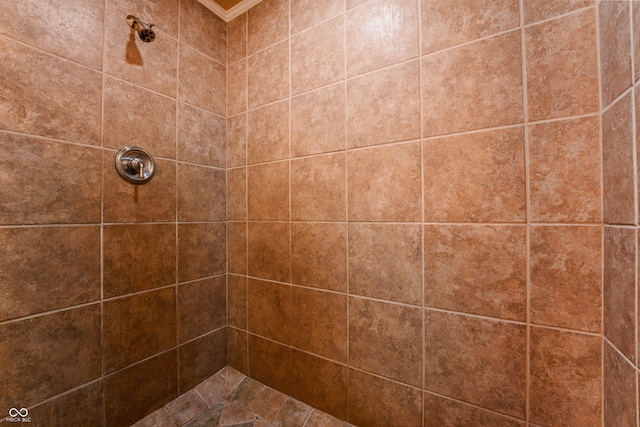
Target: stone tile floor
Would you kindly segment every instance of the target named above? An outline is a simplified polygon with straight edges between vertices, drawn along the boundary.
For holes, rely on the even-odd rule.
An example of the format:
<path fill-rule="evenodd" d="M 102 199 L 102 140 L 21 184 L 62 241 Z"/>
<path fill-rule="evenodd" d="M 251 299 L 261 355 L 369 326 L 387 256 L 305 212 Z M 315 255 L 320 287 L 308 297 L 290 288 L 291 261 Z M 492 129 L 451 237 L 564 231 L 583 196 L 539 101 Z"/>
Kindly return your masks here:
<path fill-rule="evenodd" d="M 137 423 L 133 427 L 214 427 L 218 426 L 241 427 L 354 427 L 349 424 L 266 386 L 246 376 L 230 367 L 226 367 L 201 383 L 193 389 L 182 395 Z"/>

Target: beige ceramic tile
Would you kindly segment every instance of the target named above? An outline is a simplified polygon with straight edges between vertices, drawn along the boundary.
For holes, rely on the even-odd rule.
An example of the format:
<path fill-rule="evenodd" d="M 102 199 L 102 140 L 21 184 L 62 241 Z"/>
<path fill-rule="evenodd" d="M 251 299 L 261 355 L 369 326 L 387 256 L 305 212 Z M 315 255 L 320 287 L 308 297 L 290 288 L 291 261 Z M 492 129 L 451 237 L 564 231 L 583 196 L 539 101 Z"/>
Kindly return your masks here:
<path fill-rule="evenodd" d="M 39 402 L 99 378 L 101 374 L 100 331 L 100 304 L 91 305 L 10 323 L 0 326 L 0 359 L 4 361 L 0 366 L 0 374 L 4 383 L 3 391 L 0 395 L 0 405 L 5 408 L 15 407 L 17 402 Z"/>
<path fill-rule="evenodd" d="M 292 396 L 305 403 L 342 419 L 347 418 L 347 367 L 343 364 L 339 364 L 304 352 L 293 350 L 292 357 Z M 305 426 L 309 425 L 305 421 Z"/>
<path fill-rule="evenodd" d="M 632 1 L 632 22 L 633 30 L 632 37 L 634 49 L 633 56 L 634 54 L 634 82 L 637 82 L 640 78 L 640 43 L 636 43 L 637 40 L 640 40 L 640 4 L 636 1 Z"/>
<path fill-rule="evenodd" d="M 485 0 L 470 2 L 466 0 L 456 0 L 444 2 L 439 0 L 421 0 L 422 48 L 422 55 L 426 54 L 514 28 L 520 25 L 518 0 Z"/>
<path fill-rule="evenodd" d="M 3 297 L 0 301 L 0 320 L 5 320 L 80 304 L 98 300 L 100 296 L 100 235 L 98 226 L 85 227 L 5 228 L 0 229 L 0 283 L 2 283 Z"/>
<path fill-rule="evenodd" d="M 637 419 L 638 414 L 637 403 L 637 374 L 634 370 L 634 367 L 625 359 L 605 340 L 604 349 L 604 401 L 603 408 L 605 426 L 633 426 Z"/>
<path fill-rule="evenodd" d="M 523 4 L 525 24 L 528 24 L 552 18 L 582 8 L 591 6 L 596 2 L 593 0 L 524 0 Z"/>
<path fill-rule="evenodd" d="M 348 393 L 349 407 L 349 420 L 353 425 L 376 427 L 414 427 L 421 424 L 421 406 L 422 394 L 421 390 L 379 377 L 351 369 L 349 373 L 349 389 Z"/>
<path fill-rule="evenodd" d="M 241 114 L 227 119 L 226 138 L 226 149 L 227 167 L 232 167 L 241 166 L 246 164 L 246 139 L 247 129 L 246 122 L 247 118 L 246 114 Z"/>
<path fill-rule="evenodd" d="M 291 317 L 292 333 L 292 345 L 296 348 L 344 363 L 347 363 L 347 295 L 303 288 L 292 286 L 292 313 Z"/>
<path fill-rule="evenodd" d="M 77 425 L 101 425 L 103 417 L 102 409 L 103 405 L 102 381 L 97 381 L 68 393 L 66 393 L 60 396 L 35 407 L 29 409 L 29 417 L 35 426 L 35 420 L 44 421 L 51 425 L 62 425 L 66 424 Z M 78 412 L 79 407 L 84 409 Z"/>
<path fill-rule="evenodd" d="M 412 307 L 352 297 L 349 300 L 349 365 L 358 368 L 398 381 L 418 387 L 422 386 L 422 353 L 421 349 L 422 337 L 422 308 Z M 373 347 L 376 351 L 372 352 Z"/>
<path fill-rule="evenodd" d="M 422 297 L 422 235 L 420 225 L 408 224 L 350 224 L 348 238 L 349 294 L 357 295 L 417 305 L 421 305 Z"/>
<path fill-rule="evenodd" d="M 224 221 L 226 217 L 226 174 L 224 170 L 180 163 L 178 167 L 178 221 Z"/>
<path fill-rule="evenodd" d="M 504 417 L 494 412 L 489 412 L 474 406 L 468 405 L 459 401 L 449 399 L 429 393 L 425 393 L 424 414 L 424 427 L 460 426 L 473 425 L 485 427 L 525 427 L 525 422 Z"/>
<path fill-rule="evenodd" d="M 193 282 L 179 286 L 177 292 L 177 318 L 178 342 L 182 343 L 225 326 L 227 322 L 227 285 L 224 275 L 219 277 Z"/>
<path fill-rule="evenodd" d="M 488 320 L 441 312 L 425 311 L 425 389 L 440 394 L 520 418 L 525 417 L 526 359 L 526 326 L 499 321 Z"/>
<path fill-rule="evenodd" d="M 178 380 L 177 375 L 178 367 L 176 350 L 172 350 L 125 369 L 105 378 L 104 383 L 104 396 L 105 426 L 110 427 L 129 425 L 160 408 L 178 396 Z"/>
<path fill-rule="evenodd" d="M 406 60 L 417 57 L 419 53 L 418 28 L 419 24 L 418 5 L 416 0 L 371 0 L 359 7 L 347 11 L 346 31 L 347 35 L 347 75 L 351 77 Z"/>
<path fill-rule="evenodd" d="M 316 221 L 346 221 L 346 157 L 344 153 L 321 156 L 312 157 L 291 161 L 291 216 L 292 220 Z"/>
<path fill-rule="evenodd" d="M 273 163 L 250 166 L 247 171 L 248 215 L 249 220 L 287 220 L 290 218 L 289 209 L 289 162 L 286 161 Z"/>
<path fill-rule="evenodd" d="M 352 221 L 421 221 L 421 199 L 420 195 L 421 185 L 420 145 L 416 142 L 404 144 L 366 149 L 349 152 L 347 157 L 348 201 L 348 218 Z"/>
<path fill-rule="evenodd" d="M 531 221 L 544 222 L 568 222 L 573 223 L 598 222 L 602 221 L 601 175 L 602 177 L 599 130 L 599 121 L 597 117 L 587 118 L 533 125 L 529 126 L 529 171 L 531 208 L 530 217 Z"/>
<path fill-rule="evenodd" d="M 345 78 L 344 16 L 339 16 L 312 28 L 291 38 L 291 89 L 293 95 L 336 82 Z"/>
<path fill-rule="evenodd" d="M 349 9 L 353 8 L 358 5 L 366 2 L 370 0 L 346 0 L 346 5 L 347 9 Z"/>
<path fill-rule="evenodd" d="M 289 0 L 263 0 L 248 11 L 248 31 L 247 54 L 251 55 L 286 38 L 289 34 Z"/>
<path fill-rule="evenodd" d="M 227 286 L 228 292 L 228 321 L 230 325 L 243 329 L 247 329 L 247 279 L 248 278 L 234 275 L 228 275 L 228 282 Z"/>
<path fill-rule="evenodd" d="M 176 345 L 176 292 L 173 287 L 104 302 L 102 310 L 103 322 L 102 344 L 104 361 L 104 368 L 106 373 L 111 373 Z"/>
<path fill-rule="evenodd" d="M 291 24 L 291 33 L 295 34 L 305 29 L 322 21 L 330 18 L 344 11 L 344 0 L 328 0 L 320 2 L 313 0 L 292 0 L 290 4 Z"/>
<path fill-rule="evenodd" d="M 127 27 L 126 17 L 128 13 L 106 2 L 105 32 L 106 32 L 104 63 L 104 72 L 172 97 L 176 97 L 176 90 L 178 51 L 178 42 L 170 37 L 157 35 L 155 40 L 151 43 L 142 42 L 132 29 Z M 140 19 L 146 20 L 141 15 Z"/>
<path fill-rule="evenodd" d="M 345 140 L 346 136 L 345 83 L 334 85 L 291 98 L 291 156 L 300 156 L 335 151 L 344 150 L 346 146 Z"/>
<path fill-rule="evenodd" d="M 105 298 L 151 289 L 176 283 L 176 233 L 174 224 L 137 224 L 133 225 L 105 225 L 102 232 L 103 282 L 103 292 Z"/>
<path fill-rule="evenodd" d="M 229 64 L 232 64 L 242 59 L 246 58 L 247 28 L 247 13 L 244 13 L 228 22 L 227 27 L 228 47 L 227 45 L 228 59 Z"/>
<path fill-rule="evenodd" d="M 240 61 L 227 67 L 227 86 L 228 90 L 227 99 L 227 115 L 234 115 L 246 111 L 247 89 L 246 71 L 247 61 Z"/>
<path fill-rule="evenodd" d="M 238 169 L 227 169 L 227 220 L 247 220 L 247 205 L 246 196 L 247 192 L 246 181 L 246 168 L 242 168 Z"/>
<path fill-rule="evenodd" d="M 530 120 L 538 120 L 590 113 L 598 111 L 599 105 L 595 13 L 592 8 L 585 11 L 533 26 L 525 29 L 528 111 Z"/>
<path fill-rule="evenodd" d="M 603 309 L 603 318 L 604 334 L 606 338 L 631 360 L 635 360 L 636 354 L 635 330 L 636 326 L 635 289 L 635 261 L 637 249 L 637 238 L 635 230 L 626 228 L 605 227 L 604 232 Z"/>
<path fill-rule="evenodd" d="M 422 84 L 423 136 L 432 136 L 523 122 L 521 43 L 519 30 L 423 57 L 421 62 Z"/>
<path fill-rule="evenodd" d="M 420 138 L 420 73 L 418 61 L 414 61 L 383 70 L 350 80 L 347 84 L 347 124 L 348 144 L 350 148 Z"/>
<path fill-rule="evenodd" d="M 226 268 L 226 225 L 222 222 L 216 223 L 205 223 L 179 224 L 178 229 L 178 281 L 183 282 L 223 274 Z"/>
<path fill-rule="evenodd" d="M 228 355 L 228 365 L 248 374 L 248 334 L 244 331 L 243 331 L 230 327 L 228 329 L 227 347 Z"/>
<path fill-rule="evenodd" d="M 216 15 L 197 0 L 180 0 L 180 41 L 201 52 L 223 65 L 227 65 L 227 25 L 224 20 Z"/>
<path fill-rule="evenodd" d="M 261 338 L 255 335 L 249 334 L 248 352 L 249 356 L 250 376 L 264 384 L 281 392 L 287 394 L 291 394 L 291 348 L 275 342 Z"/>
<path fill-rule="evenodd" d="M 601 323 L 602 297 L 601 293 L 602 281 L 602 232 L 600 226 L 570 227 L 546 226 L 533 226 L 530 232 L 530 321 L 537 324 L 548 325 L 593 332 L 600 332 Z"/>
<path fill-rule="evenodd" d="M 227 249 L 228 259 L 228 263 L 227 267 L 229 273 L 243 274 L 247 274 L 247 226 L 246 222 L 235 222 L 227 221 L 228 245 Z"/>
<path fill-rule="evenodd" d="M 222 116 L 226 114 L 226 67 L 183 44 L 180 45 L 180 66 L 178 96 L 179 100 L 199 107 Z"/>
<path fill-rule="evenodd" d="M 187 343 L 179 347 L 179 392 L 183 393 L 191 389 L 212 375 L 224 368 L 227 364 L 227 337 L 226 328 L 222 328 L 209 334 L 203 336 Z"/>
<path fill-rule="evenodd" d="M 602 415 L 601 402 L 602 397 L 601 362 L 601 341 L 599 337 L 582 335 L 575 333 L 533 327 L 530 333 L 530 420 L 541 425 L 558 425 L 575 426 L 600 425 Z"/>
<path fill-rule="evenodd" d="M 603 190 L 603 215 L 605 223 L 616 224 L 634 224 L 636 220 L 634 194 L 633 124 L 632 95 L 630 92 L 602 114 Z"/>
<path fill-rule="evenodd" d="M 101 78 L 100 73 L 50 55 L 3 37 L 0 41 L 0 96 L 3 101 L 0 107 L 0 128 L 8 130 L 50 137 L 84 144 L 99 145 L 101 128 Z"/>
<path fill-rule="evenodd" d="M 257 223 L 250 222 L 248 228 L 248 272 L 250 276 L 271 280 L 286 282 L 290 281 L 290 235 L 291 231 L 289 223 L 275 222 L 269 222 Z"/>
<path fill-rule="evenodd" d="M 283 99 L 289 96 L 289 43 L 286 41 L 270 47 L 253 56 L 249 57 L 247 66 L 248 84 L 248 108 L 252 109 L 269 103 Z"/>
<path fill-rule="evenodd" d="M 425 305 L 442 309 L 522 321 L 526 321 L 526 283 L 527 273 L 526 230 L 524 226 L 480 226 L 458 225 L 437 225 L 424 227 L 424 247 Z"/>
<path fill-rule="evenodd" d="M 600 55 L 602 98 L 602 104 L 605 108 L 619 95 L 632 85 L 633 81 L 631 32 L 630 19 L 630 8 L 628 2 L 612 1 L 607 1 L 598 3 L 598 11 Z"/>
<path fill-rule="evenodd" d="M 347 228 L 345 224 L 297 223 L 292 223 L 291 234 L 291 255 L 292 283 L 306 286 L 342 292 L 346 292 L 347 286 L 347 269 L 346 240 Z"/>
<path fill-rule="evenodd" d="M 0 33 L 14 39 L 97 69 L 102 69 L 102 43 L 104 7 L 105 3 L 101 0 L 77 0 L 65 2 L 49 1 L 31 1 L 9 0 L 0 3 Z"/>
<path fill-rule="evenodd" d="M 202 109 L 178 102 L 178 128 L 177 132 L 178 146 L 178 160 L 198 164 L 222 168 L 226 167 L 226 155 L 225 132 L 226 122 L 225 118 Z"/>
<path fill-rule="evenodd" d="M 288 99 L 274 104 L 271 104 L 249 112 L 247 118 L 247 160 L 248 164 L 289 158 L 289 110 L 290 108 Z"/>
<path fill-rule="evenodd" d="M 55 142 L 33 137 L 4 133 L 0 133 L 0 167 L 3 172 L 0 176 L 0 198 L 2 205 L 0 212 L 0 224 L 9 225 L 56 223 L 100 223 L 100 204 L 101 192 L 100 173 L 94 173 L 100 170 L 101 154 L 97 149 Z M 69 159 L 75 159 L 83 163 L 83 169 L 92 173 L 62 173 L 69 167 Z"/>
<path fill-rule="evenodd" d="M 103 146 L 116 149 L 120 149 L 126 146 L 140 146 L 151 152 L 153 156 L 165 157 L 174 159 L 176 155 L 176 99 L 169 98 L 118 79 L 106 76 L 104 84 Z"/>
<path fill-rule="evenodd" d="M 250 307 L 248 318 L 248 324 L 249 332 L 289 345 L 291 341 L 291 286 L 252 279 L 248 280 L 248 307 Z"/>
<path fill-rule="evenodd" d="M 424 142 L 424 205 L 426 221 L 499 222 L 525 222 L 525 192 L 524 137 L 522 127 L 513 128 L 428 140 Z"/>

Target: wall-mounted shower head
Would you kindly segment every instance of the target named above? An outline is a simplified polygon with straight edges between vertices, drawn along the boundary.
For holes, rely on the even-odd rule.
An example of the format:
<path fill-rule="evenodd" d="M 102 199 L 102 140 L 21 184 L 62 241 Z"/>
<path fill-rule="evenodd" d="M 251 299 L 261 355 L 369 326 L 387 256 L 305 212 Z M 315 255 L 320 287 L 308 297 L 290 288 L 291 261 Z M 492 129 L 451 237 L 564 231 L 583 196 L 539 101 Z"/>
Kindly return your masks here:
<path fill-rule="evenodd" d="M 130 27 L 134 29 L 138 34 L 141 40 L 148 43 L 153 41 L 155 38 L 155 34 L 152 28 L 155 24 L 148 24 L 136 17 L 132 15 L 127 15 L 127 21 Z"/>

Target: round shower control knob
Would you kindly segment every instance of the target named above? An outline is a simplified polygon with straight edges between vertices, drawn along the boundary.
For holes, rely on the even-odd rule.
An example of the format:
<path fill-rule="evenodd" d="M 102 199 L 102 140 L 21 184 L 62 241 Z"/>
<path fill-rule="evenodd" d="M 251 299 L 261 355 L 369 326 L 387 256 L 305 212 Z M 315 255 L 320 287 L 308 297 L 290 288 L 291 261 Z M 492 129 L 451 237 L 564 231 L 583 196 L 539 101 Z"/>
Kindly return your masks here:
<path fill-rule="evenodd" d="M 115 167 L 121 177 L 130 182 L 136 184 L 143 184 L 151 180 L 155 172 L 155 161 L 152 155 L 146 150 L 140 147 L 128 146 L 120 150 L 115 157 Z"/>

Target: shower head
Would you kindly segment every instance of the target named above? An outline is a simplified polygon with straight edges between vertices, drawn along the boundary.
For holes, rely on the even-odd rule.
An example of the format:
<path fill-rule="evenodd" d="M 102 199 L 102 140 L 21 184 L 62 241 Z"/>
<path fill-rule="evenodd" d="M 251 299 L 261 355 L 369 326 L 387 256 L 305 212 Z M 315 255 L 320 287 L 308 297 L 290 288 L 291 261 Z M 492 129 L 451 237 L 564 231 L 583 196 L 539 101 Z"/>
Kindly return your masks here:
<path fill-rule="evenodd" d="M 136 17 L 132 15 L 127 15 L 127 21 L 130 27 L 134 29 L 138 34 L 141 40 L 147 43 L 152 42 L 155 38 L 155 34 L 152 28 L 155 24 L 148 24 Z"/>

